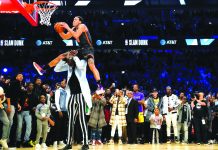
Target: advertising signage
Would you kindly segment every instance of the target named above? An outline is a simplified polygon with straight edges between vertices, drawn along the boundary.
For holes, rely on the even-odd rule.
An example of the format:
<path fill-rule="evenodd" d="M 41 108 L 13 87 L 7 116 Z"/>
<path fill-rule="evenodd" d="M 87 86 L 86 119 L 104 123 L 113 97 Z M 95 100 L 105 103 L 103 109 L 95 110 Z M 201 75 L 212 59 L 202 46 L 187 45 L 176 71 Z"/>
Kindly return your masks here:
<path fill-rule="evenodd" d="M 129 39 L 121 39 L 117 40 L 109 39 L 94 39 L 93 42 L 93 46 L 96 48 L 178 48 L 197 47 L 217 47 L 218 45 L 218 38 L 187 38 L 179 39 L 167 38 L 147 39 L 143 39 L 131 38 L 133 39 L 127 38 Z M 34 39 L 22 38 L 20 39 L 0 39 L 0 47 L 52 47 L 78 47 L 79 45 L 76 40 L 68 39 L 70 40 L 44 39 Z"/>

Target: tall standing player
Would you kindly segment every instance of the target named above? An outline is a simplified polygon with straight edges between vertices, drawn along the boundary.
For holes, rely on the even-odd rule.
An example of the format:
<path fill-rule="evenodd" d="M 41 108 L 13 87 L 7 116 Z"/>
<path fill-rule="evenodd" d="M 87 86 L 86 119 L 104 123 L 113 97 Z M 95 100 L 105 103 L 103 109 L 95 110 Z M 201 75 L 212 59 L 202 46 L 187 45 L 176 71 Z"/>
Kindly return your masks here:
<path fill-rule="evenodd" d="M 100 90 L 104 89 L 103 88 L 101 84 L 101 80 L 99 72 L 95 66 L 94 59 L 94 50 L 90 33 L 87 27 L 83 22 L 84 22 L 83 18 L 80 16 L 75 16 L 73 20 L 73 26 L 71 29 L 66 22 L 61 22 L 61 26 L 68 31 L 65 34 L 64 30 L 61 32 L 59 32 L 60 37 L 65 40 L 68 39 L 73 38 L 77 41 L 79 45 L 79 49 L 77 49 L 78 53 L 81 53 L 87 60 L 88 65 L 93 74 L 98 86 L 99 91 Z M 37 63 L 33 62 L 33 64 L 36 69 L 40 75 L 43 75 L 44 72 L 50 68 L 55 67 L 58 62 L 64 58 L 66 58 L 66 55 L 69 55 L 69 52 L 62 54 L 57 57 L 45 66 L 43 68 L 38 65 Z"/>

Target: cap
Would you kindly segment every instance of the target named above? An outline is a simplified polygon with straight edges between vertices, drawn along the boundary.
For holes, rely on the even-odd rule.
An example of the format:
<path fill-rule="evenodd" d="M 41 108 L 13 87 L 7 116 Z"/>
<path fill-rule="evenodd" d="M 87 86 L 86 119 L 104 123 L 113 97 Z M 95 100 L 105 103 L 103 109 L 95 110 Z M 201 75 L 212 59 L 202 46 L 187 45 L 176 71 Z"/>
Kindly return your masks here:
<path fill-rule="evenodd" d="M 0 89 L 0 95 L 4 95 L 5 93 L 4 94 L 4 90 L 1 86 Z"/>
<path fill-rule="evenodd" d="M 154 89 L 153 87 L 152 92 L 158 92 L 158 91 L 155 87 Z"/>
<path fill-rule="evenodd" d="M 168 86 L 165 88 L 171 90 L 171 88 L 172 87 Z"/>

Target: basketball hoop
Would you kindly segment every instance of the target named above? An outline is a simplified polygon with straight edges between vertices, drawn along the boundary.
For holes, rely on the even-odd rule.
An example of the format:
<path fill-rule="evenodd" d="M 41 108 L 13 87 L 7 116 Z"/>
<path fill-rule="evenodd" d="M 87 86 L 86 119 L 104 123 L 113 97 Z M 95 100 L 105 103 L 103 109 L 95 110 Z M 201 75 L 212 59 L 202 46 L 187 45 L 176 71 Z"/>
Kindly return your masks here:
<path fill-rule="evenodd" d="M 51 16 L 57 8 L 57 5 L 51 2 L 47 1 L 38 1 L 34 3 L 33 4 L 36 10 L 40 16 L 40 23 L 41 25 L 45 25 L 49 26 L 51 25 L 50 20 Z"/>

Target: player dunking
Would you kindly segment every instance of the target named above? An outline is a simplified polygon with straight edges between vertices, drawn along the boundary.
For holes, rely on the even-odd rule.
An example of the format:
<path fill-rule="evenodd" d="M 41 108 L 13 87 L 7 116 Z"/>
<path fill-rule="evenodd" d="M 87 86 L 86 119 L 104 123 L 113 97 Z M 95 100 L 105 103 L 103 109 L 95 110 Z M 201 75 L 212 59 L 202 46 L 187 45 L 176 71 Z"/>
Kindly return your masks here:
<path fill-rule="evenodd" d="M 84 22 L 83 18 L 80 16 L 76 16 L 73 20 L 73 26 L 74 27 L 70 28 L 67 23 L 63 22 L 61 23 L 63 28 L 67 29 L 67 33 L 61 32 L 59 34 L 62 39 L 67 40 L 65 39 L 75 38 L 79 45 L 79 49 L 77 49 L 78 53 L 80 53 L 87 59 L 88 65 L 93 74 L 98 86 L 98 89 L 102 89 L 101 81 L 99 72 L 95 66 L 94 59 L 94 50 L 90 33 L 87 27 L 83 22 Z M 33 65 L 40 75 L 43 75 L 46 71 L 47 70 L 55 66 L 56 66 L 57 63 L 64 58 L 68 57 L 71 53 L 72 52 L 67 52 L 60 55 L 53 60 L 45 66 L 43 68 L 38 65 L 37 63 L 33 62 Z"/>

